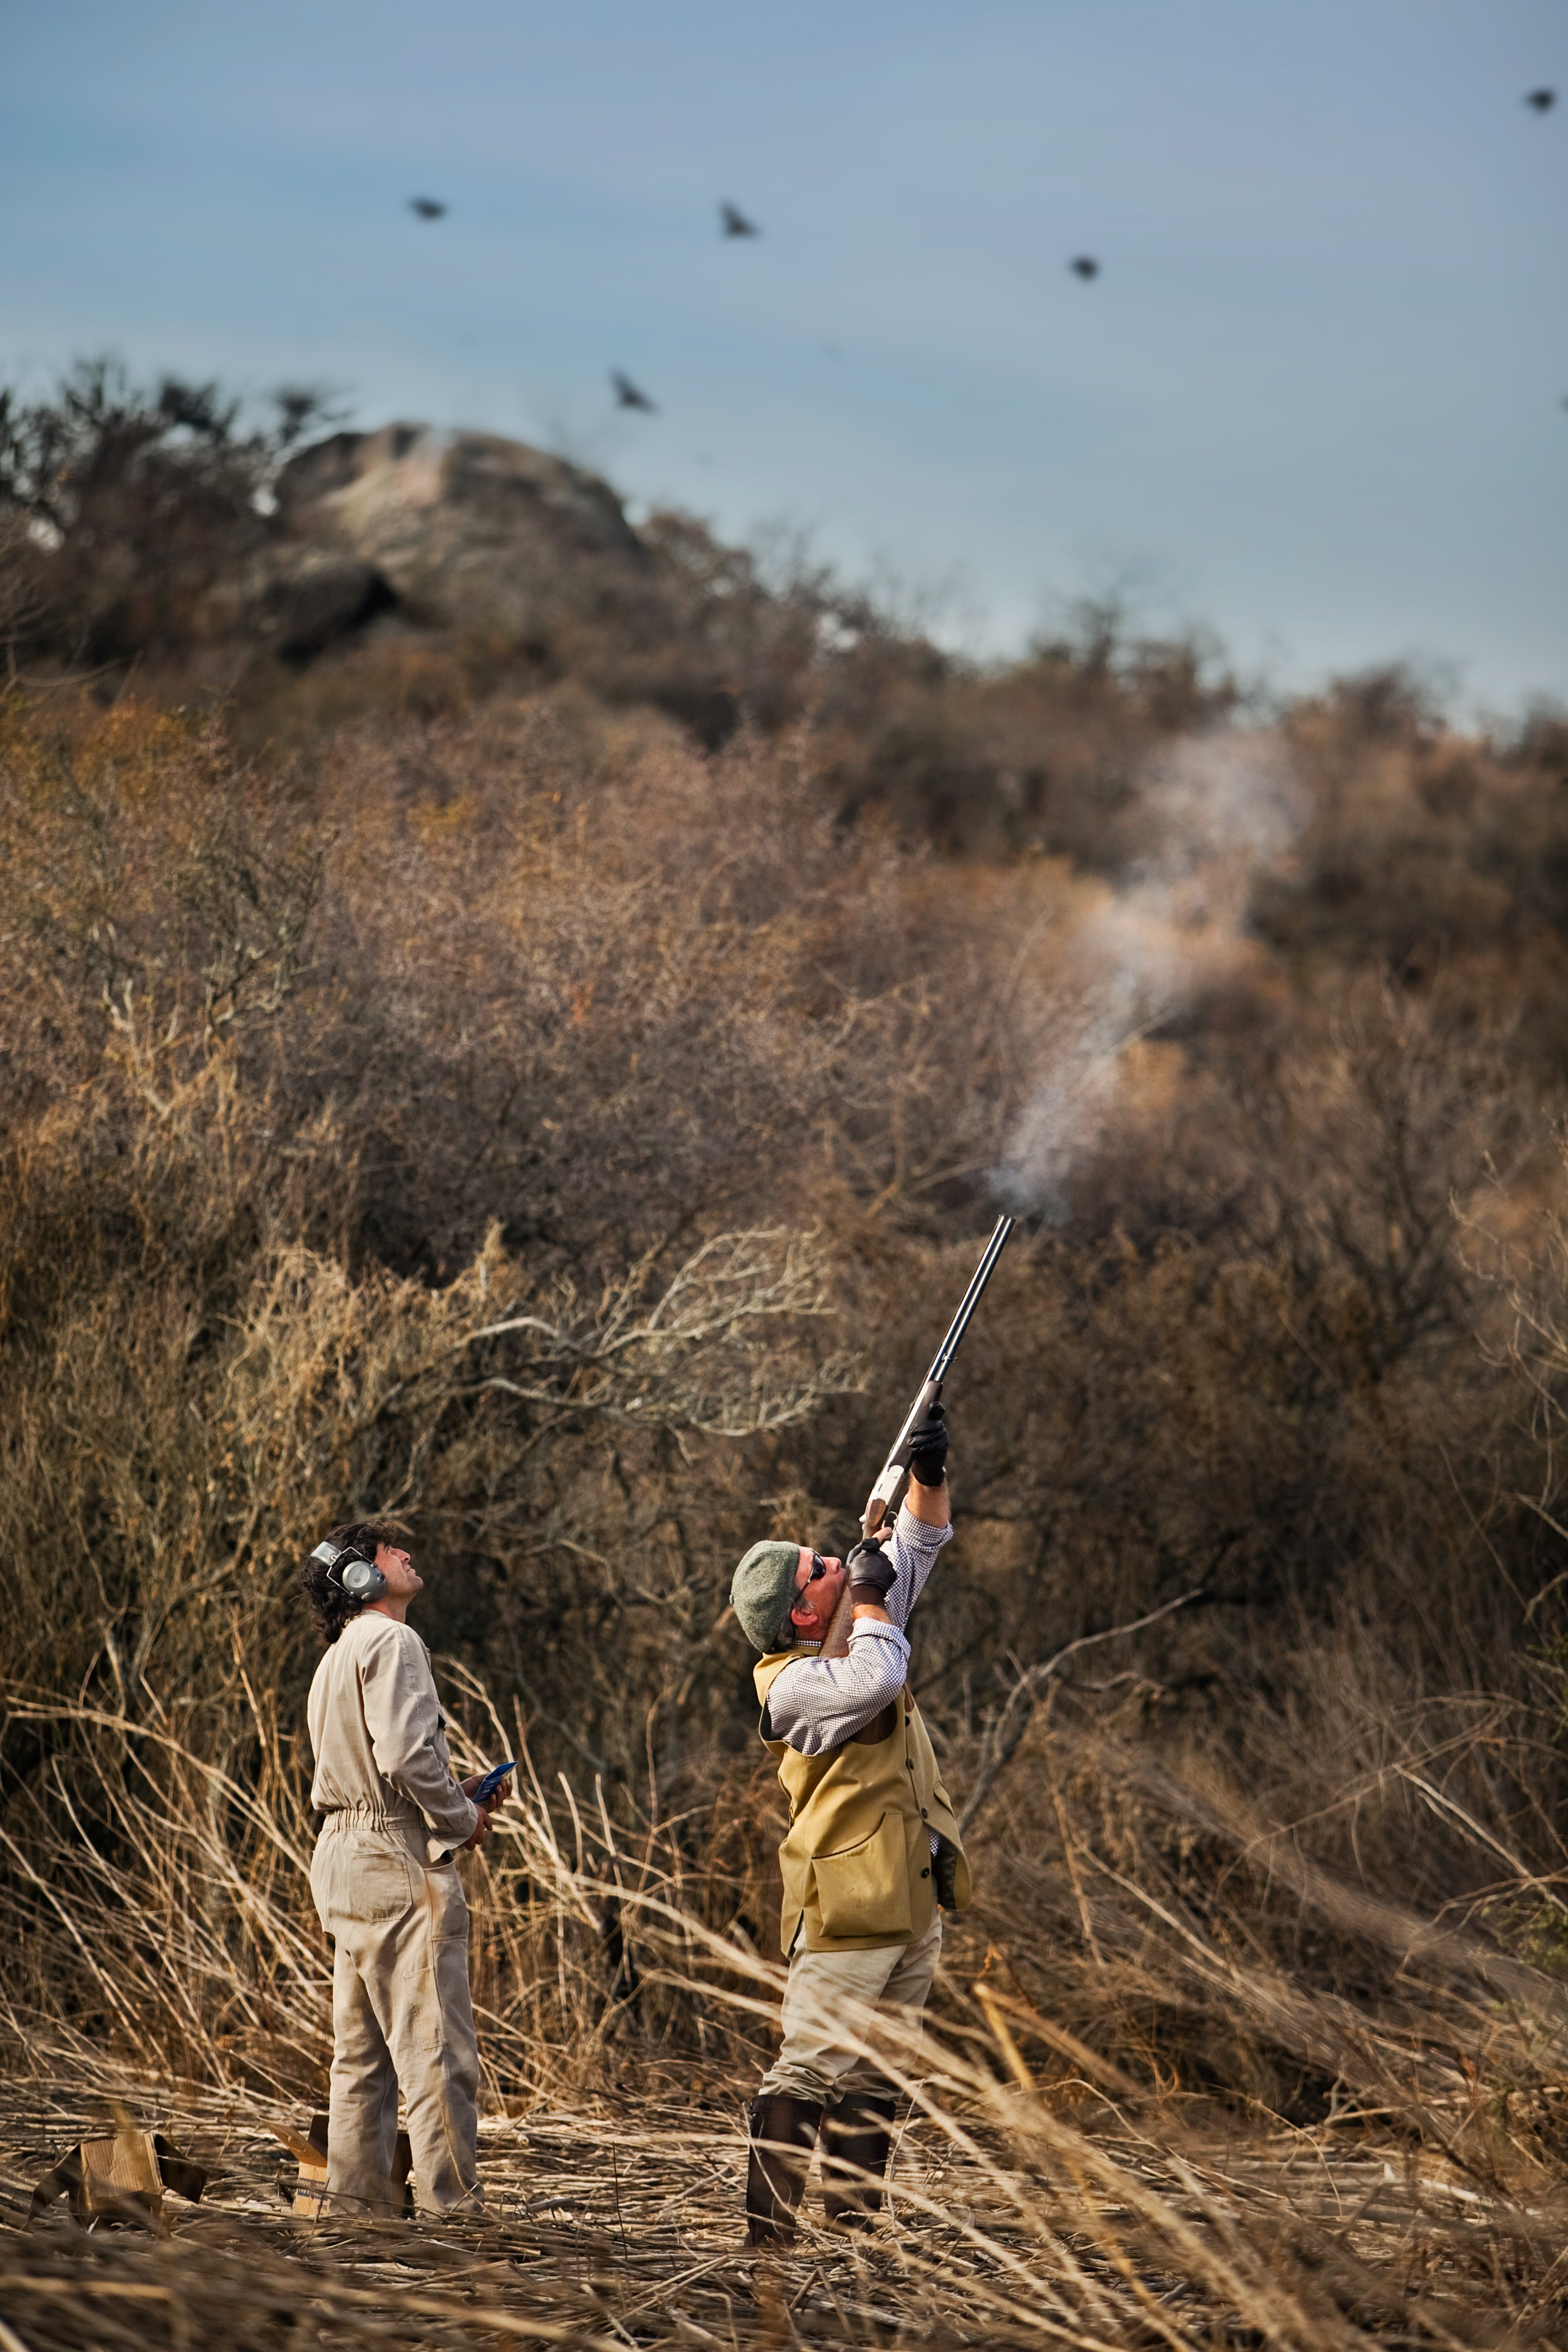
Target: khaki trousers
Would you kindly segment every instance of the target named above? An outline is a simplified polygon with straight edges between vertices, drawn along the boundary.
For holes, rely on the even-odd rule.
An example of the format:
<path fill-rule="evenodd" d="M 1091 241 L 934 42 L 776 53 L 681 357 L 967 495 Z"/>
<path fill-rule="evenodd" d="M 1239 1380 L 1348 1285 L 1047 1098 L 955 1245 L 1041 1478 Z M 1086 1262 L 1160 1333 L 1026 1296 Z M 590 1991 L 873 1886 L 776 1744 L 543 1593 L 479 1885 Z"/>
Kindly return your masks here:
<path fill-rule="evenodd" d="M 851 2003 L 873 2009 L 881 2015 L 902 2010 L 917 2038 L 900 2055 L 900 2071 L 909 2071 L 917 2057 L 920 2018 L 933 1981 L 942 1943 L 942 1914 L 938 1910 L 926 1932 L 910 1943 L 857 1951 L 811 1952 L 798 1946 L 792 1956 L 782 2005 L 783 2047 L 760 2086 L 760 2095 L 781 2093 L 813 2103 L 831 2105 L 851 2092 L 890 2095 L 891 2086 L 873 2061 L 864 2058 L 842 2038 L 846 2026 L 854 2027 L 846 2011 Z"/>
<path fill-rule="evenodd" d="M 401 2085 L 410 2137 L 416 2199 L 421 2210 L 439 2212 L 483 2202 L 477 2183 L 478 2053 L 468 1975 L 468 1906 L 455 1864 L 430 1866 L 411 1853 L 395 1828 L 335 1827 L 330 1819 L 318 1842 L 311 1869 L 312 1892 L 323 1927 L 335 1944 L 327 2189 L 332 2210 L 376 2215 L 400 2210 L 400 2194 L 390 2186 Z"/>

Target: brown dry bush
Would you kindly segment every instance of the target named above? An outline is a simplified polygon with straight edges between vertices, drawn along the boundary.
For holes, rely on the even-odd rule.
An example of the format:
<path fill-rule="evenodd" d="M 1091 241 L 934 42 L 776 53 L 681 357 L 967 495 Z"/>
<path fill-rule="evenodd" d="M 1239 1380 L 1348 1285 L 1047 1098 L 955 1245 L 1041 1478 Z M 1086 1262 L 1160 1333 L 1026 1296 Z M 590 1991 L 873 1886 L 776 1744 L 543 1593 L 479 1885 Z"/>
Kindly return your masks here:
<path fill-rule="evenodd" d="M 712 1634 L 726 1558 L 780 1511 L 823 1527 L 873 1444 L 889 1379 L 915 1368 L 984 1185 L 1069 992 L 1082 887 L 1059 866 L 950 868 L 837 831 L 805 761 L 745 741 L 711 764 L 656 727 L 547 702 L 440 725 L 361 726 L 283 778 L 237 768 L 213 726 L 127 709 L 51 739 L 13 706 L 7 866 L 11 1026 L 5 1298 L 22 1574 L 7 1654 L 22 1680 L 134 1693 L 159 1675 L 225 1715 L 222 1623 L 286 1718 L 309 1661 L 282 1591 L 308 1530 L 349 1506 L 409 1508 L 442 1560 L 448 1645 L 521 1694 L 557 1747 L 641 1790 L 651 1706 L 663 1775 L 684 1801 L 742 1734 L 736 1639 Z M 1478 1301 L 1449 1209 L 1539 1131 L 1495 1041 L 1449 1036 L 1439 1013 L 1373 994 L 1276 1061 L 1266 1086 L 1222 1092 L 1197 1063 L 1153 1118 L 1124 1119 L 1089 1158 L 1101 1191 L 1069 1230 L 1016 1245 L 966 1373 L 971 1577 L 948 1580 L 924 1635 L 926 1688 L 973 1728 L 993 1705 L 999 1628 L 1020 1661 L 1201 1585 L 1206 1613 L 1166 1635 L 1183 1719 L 1227 1714 L 1243 1771 L 1249 1710 L 1293 1677 L 1297 1629 L 1420 1593 L 1410 1669 L 1425 1678 L 1464 1650 L 1467 1682 L 1507 1685 L 1516 1603 L 1478 1612 L 1477 1559 L 1503 1520 L 1516 1395 L 1475 1344 Z M 645 1401 L 637 1331 L 683 1267 L 720 1265 L 765 1339 L 672 1338 Z"/>
<path fill-rule="evenodd" d="M 1564 1312 L 1549 1033 L 1497 1019 L 1493 930 L 1457 943 L 1436 984 L 1370 975 L 1321 928 L 1310 953 L 1279 925 L 1321 923 L 1334 807 L 1368 811 L 1296 723 L 1312 861 L 1258 887 L 1273 929 L 1205 955 L 1180 1017 L 1152 1021 L 1058 1181 L 1034 1193 L 1018 1143 L 1092 992 L 1084 955 L 1120 898 L 1056 857 L 948 859 L 843 813 L 814 722 L 705 758 L 666 719 L 558 691 L 428 717 L 362 718 L 292 761 L 244 762 L 215 721 L 142 707 L 4 703 L 0 946 L 6 1007 L 0 1307 L 7 1539 L 0 1879 L 11 2028 L 62 2064 L 134 2063 L 279 2098 L 316 2088 L 325 2046 L 323 1959 L 300 1866 L 311 1835 L 300 1706 L 314 1653 L 292 1585 L 300 1553 L 347 1510 L 399 1509 L 433 1573 L 425 1622 L 472 1755 L 526 1751 L 534 1777 L 506 1840 L 477 1865 L 476 1980 L 496 2109 L 650 2091 L 728 2099 L 765 2039 L 775 1797 L 752 1736 L 746 1654 L 722 1603 L 730 1561 L 759 1533 L 838 1536 L 1005 1183 L 1031 1202 L 953 1386 L 963 1541 L 921 1611 L 917 1680 L 957 1788 L 974 1792 L 980 1905 L 952 1936 L 937 2013 L 932 2171 L 949 2215 L 1005 2146 L 1007 2210 L 1043 2265 L 1018 2308 L 1061 2327 L 1071 2240 L 1049 2236 L 1050 2197 L 1119 2214 L 1109 2241 L 1187 2283 L 1195 2331 L 1258 2287 L 1262 2241 L 1183 2174 L 1182 2131 L 1301 2130 L 1444 2167 L 1496 2216 L 1553 2193 L 1563 1888 L 1556 1435 Z M 1541 761 L 1365 716 L 1335 719 L 1344 776 L 1383 777 L 1400 811 L 1439 753 L 1546 817 Z M 1523 2326 L 1548 2256 L 1481 2239 L 1449 2259 L 1446 2328 L 1492 2262 Z M 1153 723 L 1132 710 L 1121 743 L 1132 840 Z M 1419 2232 L 1367 2258 L 1403 2310 Z M 1539 909 L 1509 951 L 1537 978 L 1557 950 Z M 1389 833 L 1352 827 L 1333 854 L 1375 867 Z M 1284 2336 L 1336 2328 L 1301 2283 Z M 1138 2126 L 1108 2174 L 1106 2096 Z M 1133 2187 L 1152 2134 L 1159 2181 Z"/>
<path fill-rule="evenodd" d="M 13 388 L 0 386 L 0 521 L 11 527 L 0 547 L 0 640 L 10 657 L 120 666 L 142 656 L 166 659 L 231 638 L 245 607 L 246 572 L 268 536 L 260 504 L 287 450 L 330 413 L 330 399 L 318 390 L 283 390 L 274 395 L 265 423 L 241 419 L 241 403 L 218 388 L 165 377 L 156 388 L 138 385 L 116 359 L 102 357 L 80 362 L 62 378 L 52 395 L 26 401 Z"/>

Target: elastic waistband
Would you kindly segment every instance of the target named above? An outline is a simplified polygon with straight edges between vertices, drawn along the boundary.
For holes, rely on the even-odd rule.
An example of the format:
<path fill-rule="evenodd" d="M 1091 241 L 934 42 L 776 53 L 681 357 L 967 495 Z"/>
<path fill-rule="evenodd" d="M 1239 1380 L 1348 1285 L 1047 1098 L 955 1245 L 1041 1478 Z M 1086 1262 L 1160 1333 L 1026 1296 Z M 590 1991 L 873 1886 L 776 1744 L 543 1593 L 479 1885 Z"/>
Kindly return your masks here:
<path fill-rule="evenodd" d="M 423 1823 L 423 1818 L 413 1806 L 393 1812 L 364 1803 L 326 1810 L 321 1831 L 362 1828 L 381 1831 L 396 1831 L 415 1822 Z"/>

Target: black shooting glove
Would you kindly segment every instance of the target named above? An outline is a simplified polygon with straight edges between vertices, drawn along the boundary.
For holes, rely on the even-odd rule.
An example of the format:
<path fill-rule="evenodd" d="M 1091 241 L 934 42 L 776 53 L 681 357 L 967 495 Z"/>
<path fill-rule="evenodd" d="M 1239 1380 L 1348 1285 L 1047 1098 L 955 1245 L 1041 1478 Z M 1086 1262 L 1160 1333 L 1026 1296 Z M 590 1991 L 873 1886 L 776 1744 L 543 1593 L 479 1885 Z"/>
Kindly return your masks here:
<path fill-rule="evenodd" d="M 869 1539 L 862 1539 L 854 1546 L 846 1563 L 852 1601 L 863 1603 L 885 1604 L 887 1596 L 897 1579 L 897 1570 L 882 1545 Z"/>
<path fill-rule="evenodd" d="M 949 1443 L 942 1404 L 939 1399 L 932 1403 L 929 1414 L 911 1433 L 910 1467 L 912 1477 L 923 1486 L 940 1486 L 945 1478 Z"/>

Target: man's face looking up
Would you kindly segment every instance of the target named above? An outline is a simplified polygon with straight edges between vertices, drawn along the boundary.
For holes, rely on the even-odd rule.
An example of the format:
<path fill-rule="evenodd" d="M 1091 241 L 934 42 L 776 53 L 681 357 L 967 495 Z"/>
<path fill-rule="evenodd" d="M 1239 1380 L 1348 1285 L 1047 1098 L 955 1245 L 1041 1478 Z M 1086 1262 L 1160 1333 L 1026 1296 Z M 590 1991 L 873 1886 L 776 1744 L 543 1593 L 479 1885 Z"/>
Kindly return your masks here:
<path fill-rule="evenodd" d="M 845 1574 L 841 1559 L 814 1552 L 809 1547 L 802 1546 L 795 1578 L 795 1598 L 791 1610 L 791 1622 L 798 1643 L 820 1642 L 825 1636 L 845 1589 Z"/>
<path fill-rule="evenodd" d="M 415 1568 L 410 1554 L 406 1549 L 382 1542 L 376 1546 L 374 1563 L 387 1580 L 384 1596 L 366 1606 L 403 1622 L 408 1605 L 422 1589 L 423 1580 Z"/>

